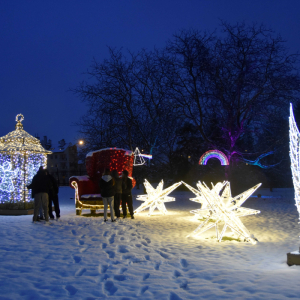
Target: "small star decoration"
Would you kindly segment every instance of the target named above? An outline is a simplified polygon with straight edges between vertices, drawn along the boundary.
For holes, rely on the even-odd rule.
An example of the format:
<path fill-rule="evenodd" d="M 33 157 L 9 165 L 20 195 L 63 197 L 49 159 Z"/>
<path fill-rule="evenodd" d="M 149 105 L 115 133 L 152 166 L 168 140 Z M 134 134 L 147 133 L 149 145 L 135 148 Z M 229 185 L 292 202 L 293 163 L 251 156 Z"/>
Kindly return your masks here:
<path fill-rule="evenodd" d="M 169 194 L 174 190 L 180 185 L 181 185 L 181 182 L 176 183 L 164 190 L 163 189 L 163 185 L 164 183 L 162 179 L 156 189 L 152 187 L 152 185 L 145 179 L 144 185 L 146 189 L 147 194 L 145 195 L 140 195 L 135 199 L 142 201 L 146 201 L 134 211 L 136 212 L 134 213 L 139 213 L 144 210 L 148 208 L 149 208 L 149 212 L 148 215 L 150 216 L 156 208 L 164 214 L 168 213 L 164 203 L 166 202 L 170 202 L 175 201 L 175 198 L 167 196 Z"/>

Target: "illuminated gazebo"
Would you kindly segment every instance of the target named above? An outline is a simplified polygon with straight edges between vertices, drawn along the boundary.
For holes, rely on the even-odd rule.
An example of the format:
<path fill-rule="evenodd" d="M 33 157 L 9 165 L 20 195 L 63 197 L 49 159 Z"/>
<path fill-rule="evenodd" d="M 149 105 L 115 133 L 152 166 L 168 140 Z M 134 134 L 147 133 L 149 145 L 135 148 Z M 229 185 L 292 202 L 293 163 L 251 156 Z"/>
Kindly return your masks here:
<path fill-rule="evenodd" d="M 24 203 L 32 201 L 31 198 L 31 190 L 28 190 L 26 186 L 30 184 L 34 175 L 36 174 L 40 166 L 46 168 L 47 162 L 47 155 L 52 153 L 52 152 L 45 150 L 42 146 L 39 140 L 23 130 L 22 122 L 24 118 L 22 114 L 16 115 L 16 121 L 15 130 L 0 138 L 0 203 Z"/>

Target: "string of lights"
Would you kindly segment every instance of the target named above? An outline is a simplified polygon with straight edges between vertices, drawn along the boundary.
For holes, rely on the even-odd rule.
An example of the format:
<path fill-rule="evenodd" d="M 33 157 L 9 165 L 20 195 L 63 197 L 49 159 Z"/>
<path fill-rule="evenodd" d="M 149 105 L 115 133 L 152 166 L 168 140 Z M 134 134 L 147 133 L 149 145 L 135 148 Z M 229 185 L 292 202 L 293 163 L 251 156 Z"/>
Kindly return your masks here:
<path fill-rule="evenodd" d="M 4 203 L 8 202 L 12 203 L 23 202 L 27 202 L 31 201 L 31 191 L 27 190 L 26 186 L 30 184 L 34 175 L 35 175 L 41 165 L 46 169 L 47 163 L 47 154 L 51 154 L 52 152 L 45 150 L 40 143 L 40 141 L 23 130 L 23 126 L 21 122 L 24 120 L 24 116 L 20 114 L 16 116 L 16 123 L 15 130 L 0 138 L 0 176 L 1 180 L 0 187 L 0 203 Z"/>

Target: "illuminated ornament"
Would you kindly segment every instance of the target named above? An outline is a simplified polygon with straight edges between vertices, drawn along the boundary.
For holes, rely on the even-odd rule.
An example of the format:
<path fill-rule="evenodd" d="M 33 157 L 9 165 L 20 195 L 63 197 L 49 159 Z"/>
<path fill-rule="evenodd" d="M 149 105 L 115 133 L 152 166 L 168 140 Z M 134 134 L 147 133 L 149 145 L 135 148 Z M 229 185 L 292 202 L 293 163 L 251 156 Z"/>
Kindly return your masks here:
<path fill-rule="evenodd" d="M 204 203 L 204 207 L 201 209 L 190 211 L 203 221 L 193 233 L 187 236 L 193 235 L 197 236 L 214 227 L 215 227 L 217 239 L 220 243 L 227 228 L 231 228 L 232 232 L 238 235 L 238 237 L 243 237 L 246 241 L 250 241 L 252 244 L 256 244 L 256 240 L 250 233 L 240 220 L 240 217 L 247 216 L 260 213 L 260 211 L 242 207 L 240 206 L 262 185 L 259 184 L 239 195 L 233 198 L 231 195 L 230 184 L 229 182 L 218 183 L 210 189 L 203 182 L 203 184 L 199 181 L 197 184 L 198 190 L 183 182 L 197 197 L 192 199 L 197 199 L 197 202 Z M 223 225 L 222 231 L 219 231 L 219 225 Z"/>
<path fill-rule="evenodd" d="M 206 165 L 208 160 L 212 158 L 217 158 L 221 163 L 221 165 L 229 165 L 229 162 L 227 156 L 222 152 L 218 150 L 210 150 L 206 152 L 200 157 L 199 164 L 200 165 Z"/>
<path fill-rule="evenodd" d="M 136 166 L 144 165 L 145 163 L 145 161 L 140 152 L 137 146 L 134 152 L 134 161 L 133 165 Z"/>
<path fill-rule="evenodd" d="M 144 185 L 146 189 L 147 195 L 138 195 L 136 199 L 137 200 L 142 201 L 146 201 L 134 211 L 136 212 L 134 213 L 139 213 L 148 208 L 149 208 L 149 212 L 148 215 L 150 216 L 156 208 L 162 213 L 164 214 L 168 213 L 164 203 L 166 202 L 170 202 L 175 201 L 175 198 L 167 196 L 169 194 L 174 190 L 180 185 L 181 185 L 181 182 L 176 183 L 164 190 L 163 189 L 163 185 L 164 183 L 162 179 L 160 183 L 159 183 L 156 189 L 152 187 L 152 185 L 145 179 Z"/>
<path fill-rule="evenodd" d="M 290 104 L 289 130 L 290 142 L 290 150 L 291 168 L 294 188 L 295 190 L 295 199 L 296 205 L 299 215 L 299 220 L 300 218 L 300 154 L 299 156 L 300 148 L 300 134 L 294 118 L 292 106 L 292 104 Z"/>
<path fill-rule="evenodd" d="M 31 201 L 31 193 L 26 186 L 30 184 L 34 175 L 36 174 L 40 166 L 47 167 L 47 154 L 51 154 L 52 152 L 45 150 L 40 143 L 40 141 L 23 130 L 22 122 L 24 118 L 23 114 L 16 115 L 16 123 L 15 130 L 0 138 L 0 203 L 8 202 L 12 203 L 23 202 L 27 202 Z"/>
<path fill-rule="evenodd" d="M 14 189 L 13 179 L 17 176 L 17 170 L 12 171 L 11 169 L 12 167 L 11 163 L 7 162 L 3 162 L 5 163 L 1 166 L 0 167 L 0 179 L 1 177 L 0 190 L 1 190 L 9 192 L 12 192 Z"/>
<path fill-rule="evenodd" d="M 295 204 L 297 208 L 299 215 L 300 220 L 300 153 L 299 155 L 300 149 L 300 134 L 294 118 L 292 104 L 290 104 L 289 130 L 290 144 L 290 151 L 291 167 L 293 182 L 295 193 Z M 300 265 L 300 246 L 298 251 L 294 251 L 287 254 L 287 263 L 289 266 L 294 265 Z"/>

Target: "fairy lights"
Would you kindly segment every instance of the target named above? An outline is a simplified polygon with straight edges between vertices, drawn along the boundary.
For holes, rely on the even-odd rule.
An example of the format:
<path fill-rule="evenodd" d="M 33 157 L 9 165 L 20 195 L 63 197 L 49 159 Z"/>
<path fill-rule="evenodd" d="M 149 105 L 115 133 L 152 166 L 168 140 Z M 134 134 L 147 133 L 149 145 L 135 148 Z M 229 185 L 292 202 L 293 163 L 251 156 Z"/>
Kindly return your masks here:
<path fill-rule="evenodd" d="M 190 212 L 193 213 L 202 219 L 203 221 L 193 233 L 189 235 L 198 236 L 215 226 L 217 240 L 221 242 L 228 226 L 238 237 L 242 237 L 247 241 L 251 242 L 252 244 L 256 244 L 256 239 L 250 233 L 240 220 L 240 217 L 247 216 L 260 213 L 260 211 L 242 207 L 241 206 L 252 194 L 255 190 L 259 188 L 261 184 L 258 184 L 250 189 L 235 197 L 231 197 L 230 183 L 225 181 L 214 186 L 214 184 L 210 190 L 203 182 L 203 184 L 199 181 L 197 184 L 198 190 L 197 190 L 183 182 L 196 196 L 193 201 L 207 204 L 203 208 L 196 210 Z M 219 226 L 224 223 L 222 230 L 220 232 Z"/>
<path fill-rule="evenodd" d="M 145 201 L 142 205 L 137 208 L 134 213 L 139 213 L 144 210 L 148 208 L 149 208 L 149 212 L 148 215 L 150 216 L 156 208 L 162 213 L 164 214 L 168 213 L 164 203 L 166 202 L 170 202 L 175 201 L 175 198 L 167 196 L 169 194 L 174 190 L 180 185 L 181 185 L 181 182 L 176 183 L 164 190 L 163 189 L 163 185 L 164 183 L 162 179 L 160 183 L 155 190 L 150 183 L 145 179 L 144 185 L 146 189 L 147 195 L 141 195 L 137 196 L 136 200 L 143 201 Z"/>
<path fill-rule="evenodd" d="M 27 202 L 31 201 L 31 192 L 27 190 L 26 186 L 30 184 L 31 180 L 38 170 L 40 166 L 46 167 L 47 163 L 47 154 L 51 154 L 51 152 L 44 149 L 37 138 L 35 138 L 23 130 L 23 126 L 21 122 L 24 120 L 24 116 L 20 114 L 16 116 L 16 123 L 15 130 L 0 138 L 0 176 L 1 180 L 0 185 L 0 203 L 9 202 L 13 203 L 20 202 Z"/>
<path fill-rule="evenodd" d="M 225 154 L 222 152 L 218 150 L 210 150 L 206 152 L 200 157 L 199 164 L 202 165 L 206 165 L 208 160 L 212 158 L 217 158 L 221 163 L 221 165 L 229 165 L 229 162 Z"/>
<path fill-rule="evenodd" d="M 300 149 L 300 134 L 296 123 L 294 118 L 292 104 L 290 104 L 289 130 L 290 144 L 290 151 L 291 167 L 293 182 L 295 193 L 295 201 L 296 205 L 299 215 L 299 220 L 300 218 L 300 157 L 299 153 Z"/>

